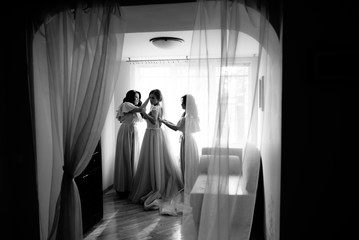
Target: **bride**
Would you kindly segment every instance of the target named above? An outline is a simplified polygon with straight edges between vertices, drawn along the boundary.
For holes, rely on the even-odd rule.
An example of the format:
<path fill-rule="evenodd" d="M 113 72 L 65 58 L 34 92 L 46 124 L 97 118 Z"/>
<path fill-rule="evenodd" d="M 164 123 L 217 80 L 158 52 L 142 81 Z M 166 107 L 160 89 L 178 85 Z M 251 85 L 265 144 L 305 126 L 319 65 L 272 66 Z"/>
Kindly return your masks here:
<path fill-rule="evenodd" d="M 150 92 L 149 96 L 151 104 L 151 108 L 148 114 L 143 111 L 143 117 L 147 123 L 147 127 L 143 139 L 139 159 L 137 170 L 133 182 L 132 191 L 129 197 L 130 200 L 135 203 L 143 203 L 145 210 L 157 209 L 161 209 L 164 203 L 170 201 L 183 189 L 183 182 L 180 169 L 170 151 L 166 137 L 159 121 L 163 114 L 162 108 L 160 104 L 162 100 L 162 94 L 160 90 L 156 89 Z"/>

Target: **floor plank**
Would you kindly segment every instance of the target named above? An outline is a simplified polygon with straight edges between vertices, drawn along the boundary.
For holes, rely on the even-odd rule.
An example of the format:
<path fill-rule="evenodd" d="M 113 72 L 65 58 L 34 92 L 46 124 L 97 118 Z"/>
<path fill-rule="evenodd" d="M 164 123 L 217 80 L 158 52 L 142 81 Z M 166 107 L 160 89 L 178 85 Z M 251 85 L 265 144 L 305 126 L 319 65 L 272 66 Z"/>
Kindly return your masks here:
<path fill-rule="evenodd" d="M 104 206 L 104 212 L 103 219 L 87 232 L 84 236 L 85 240 L 101 239 L 102 240 L 145 240 L 149 239 L 154 240 L 160 240 L 164 239 L 169 240 L 178 240 L 185 239 L 181 230 L 182 224 L 182 216 L 167 216 L 159 214 L 158 210 L 144 211 L 142 204 L 132 204 L 127 198 L 121 197 L 112 189 L 103 195 Z"/>

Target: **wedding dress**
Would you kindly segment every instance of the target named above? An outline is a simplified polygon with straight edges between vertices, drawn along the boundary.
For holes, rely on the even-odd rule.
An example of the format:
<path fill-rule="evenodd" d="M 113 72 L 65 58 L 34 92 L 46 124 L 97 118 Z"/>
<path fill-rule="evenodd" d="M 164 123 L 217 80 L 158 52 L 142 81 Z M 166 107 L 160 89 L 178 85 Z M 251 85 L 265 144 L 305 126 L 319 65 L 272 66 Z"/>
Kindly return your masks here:
<path fill-rule="evenodd" d="M 129 197 L 130 200 L 135 203 L 142 203 L 145 210 L 158 209 L 162 209 L 163 205 L 169 202 L 177 196 L 183 187 L 183 183 L 180 168 L 169 148 L 167 138 L 158 120 L 162 111 L 160 105 L 151 106 L 151 116 L 156 120 L 154 125 L 146 118 L 147 126 L 143 139 L 139 159 L 137 170 L 134 179 L 131 193 Z"/>

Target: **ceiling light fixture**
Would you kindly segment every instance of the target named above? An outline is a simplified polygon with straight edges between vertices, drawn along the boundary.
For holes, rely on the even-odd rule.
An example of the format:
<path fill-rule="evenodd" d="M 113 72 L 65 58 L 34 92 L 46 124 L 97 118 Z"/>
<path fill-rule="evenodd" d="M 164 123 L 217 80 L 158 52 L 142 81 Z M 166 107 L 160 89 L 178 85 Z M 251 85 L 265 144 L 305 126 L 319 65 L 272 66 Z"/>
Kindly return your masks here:
<path fill-rule="evenodd" d="M 155 46 L 162 49 L 170 49 L 175 47 L 178 46 L 184 42 L 184 40 L 180 38 L 172 37 L 156 37 L 149 40 L 149 41 Z"/>

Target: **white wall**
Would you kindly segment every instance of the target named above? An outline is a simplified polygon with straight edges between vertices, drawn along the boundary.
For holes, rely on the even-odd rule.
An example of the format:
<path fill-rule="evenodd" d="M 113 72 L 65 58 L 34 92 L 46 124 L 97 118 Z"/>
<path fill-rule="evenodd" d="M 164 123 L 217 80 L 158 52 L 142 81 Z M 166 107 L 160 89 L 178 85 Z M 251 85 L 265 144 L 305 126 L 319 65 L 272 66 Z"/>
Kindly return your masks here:
<path fill-rule="evenodd" d="M 279 236 L 280 228 L 280 219 L 281 165 L 281 146 L 282 93 L 282 52 L 279 40 L 272 27 L 268 29 L 270 30 L 268 41 L 265 45 L 268 55 L 264 54 L 262 56 L 269 56 L 262 60 L 264 69 L 261 69 L 259 76 L 264 76 L 264 111 L 260 113 L 259 117 L 260 121 L 259 126 L 260 126 L 259 131 L 262 137 L 260 145 L 263 168 L 263 172 L 265 207 L 265 220 L 266 240 L 277 240 L 281 237 Z"/>

